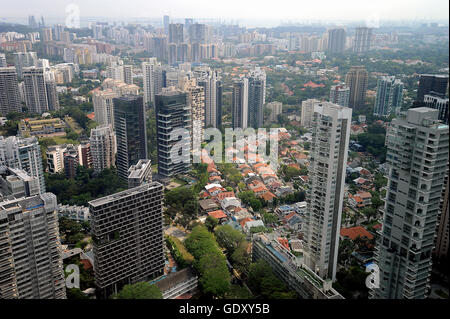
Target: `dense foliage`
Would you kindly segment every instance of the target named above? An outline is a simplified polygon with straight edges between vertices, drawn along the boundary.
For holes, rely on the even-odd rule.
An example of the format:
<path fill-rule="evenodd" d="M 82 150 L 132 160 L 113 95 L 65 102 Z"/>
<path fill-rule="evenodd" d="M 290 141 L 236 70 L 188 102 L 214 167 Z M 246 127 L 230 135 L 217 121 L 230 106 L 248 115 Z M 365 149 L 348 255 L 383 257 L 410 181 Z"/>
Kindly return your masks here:
<path fill-rule="evenodd" d="M 55 194 L 58 199 L 58 203 L 73 205 L 87 206 L 87 203 L 91 200 L 105 196 L 127 189 L 126 181 L 125 182 L 119 178 L 114 169 L 107 169 L 96 175 L 92 169 L 87 169 L 82 166 L 78 166 L 75 178 L 71 179 L 67 179 L 63 173 L 51 174 L 45 174 L 46 190 Z"/>

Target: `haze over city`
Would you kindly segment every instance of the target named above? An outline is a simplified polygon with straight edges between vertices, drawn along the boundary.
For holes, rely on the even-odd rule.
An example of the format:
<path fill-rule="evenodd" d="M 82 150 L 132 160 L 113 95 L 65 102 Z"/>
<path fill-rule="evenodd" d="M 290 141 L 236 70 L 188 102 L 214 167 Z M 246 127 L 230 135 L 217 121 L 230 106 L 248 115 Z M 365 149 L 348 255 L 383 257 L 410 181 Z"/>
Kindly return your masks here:
<path fill-rule="evenodd" d="M 265 318 L 289 318 L 295 312 L 321 314 L 328 309 L 337 314 L 347 313 L 358 317 L 387 312 L 383 300 L 423 299 L 436 301 L 427 310 L 449 300 L 450 275 L 449 204 L 449 3 L 445 0 L 340 0 L 221 0 L 22 1 L 0 0 L 0 307 L 2 315 L 8 299 L 66 299 L 73 303 L 56 312 L 53 305 L 44 312 L 66 316 L 78 299 L 93 300 L 79 308 L 91 315 L 87 305 L 113 304 L 116 299 L 145 299 L 146 312 L 162 311 L 165 318 L 178 318 L 189 314 L 217 319 L 243 313 L 245 319 L 267 313 Z M 330 307 L 309 303 L 311 299 L 335 300 Z M 360 311 L 344 299 L 357 301 L 364 309 Z M 377 300 L 381 307 L 377 308 L 367 300 Z M 405 304 L 408 310 L 421 303 Z M 14 302 L 15 316 L 21 306 Z M 278 306 L 278 299 L 289 299 Z"/>
<path fill-rule="evenodd" d="M 114 20 L 123 21 L 153 19 L 168 15 L 174 20 L 190 17 L 196 19 L 218 20 L 241 24 L 245 26 L 256 27 L 274 26 L 285 23 L 310 23 L 315 22 L 330 23 L 354 21 L 420 21 L 438 21 L 444 23 L 448 20 L 449 3 L 445 0 L 432 0 L 428 1 L 412 0 L 395 0 L 364 1 L 354 0 L 341 1 L 325 0 L 318 1 L 266 0 L 249 0 L 245 1 L 237 0 L 222 1 L 200 0 L 187 1 L 183 0 L 153 1 L 139 0 L 122 1 L 94 0 L 65 0 L 57 1 L 45 0 L 39 1 L 26 0 L 17 2 L 10 2 L 1 8 L 0 21 L 9 22 L 26 22 L 23 18 L 24 14 L 45 15 L 47 21 L 63 22 L 67 5 L 72 4 L 78 5 L 80 9 L 80 16 L 82 23 L 95 17 L 99 20 Z"/>

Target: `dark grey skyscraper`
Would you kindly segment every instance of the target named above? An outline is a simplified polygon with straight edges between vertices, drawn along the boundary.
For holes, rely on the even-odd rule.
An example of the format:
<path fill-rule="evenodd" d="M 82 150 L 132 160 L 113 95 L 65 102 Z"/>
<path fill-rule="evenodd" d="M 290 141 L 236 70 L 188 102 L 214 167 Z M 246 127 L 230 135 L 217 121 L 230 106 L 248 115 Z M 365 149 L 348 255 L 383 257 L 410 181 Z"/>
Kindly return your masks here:
<path fill-rule="evenodd" d="M 149 280 L 164 273 L 163 226 L 162 214 L 163 186 L 158 183 L 154 182 L 88 202 L 91 216 L 91 230 L 94 243 L 94 267 L 95 281 L 99 298 L 108 298 L 111 294 L 115 293 L 125 285 Z"/>
<path fill-rule="evenodd" d="M 346 33 L 344 29 L 342 28 L 335 28 L 337 29 L 332 29 L 328 30 L 328 52 L 331 53 L 343 53 L 345 49 Z"/>
<path fill-rule="evenodd" d="M 352 109 L 356 109 L 364 106 L 368 82 L 368 73 L 364 67 L 365 66 L 355 66 L 350 68 L 349 72 L 346 74 L 346 78 L 345 80 L 346 84 L 350 89 L 349 105 Z"/>
<path fill-rule="evenodd" d="M 10 112 L 22 112 L 22 105 L 20 99 L 16 69 L 13 67 L 7 67 L 3 68 L 0 68 L 0 115 L 5 116 Z"/>
<path fill-rule="evenodd" d="M 429 108 L 437 109 L 439 112 L 438 118 L 444 123 L 448 125 L 449 123 L 449 98 L 443 98 L 439 96 L 432 94 L 426 94 L 424 97 L 424 103 L 426 107 L 431 107 Z"/>
<path fill-rule="evenodd" d="M 145 109 L 142 96 L 134 95 L 125 95 L 118 98 L 114 98 L 114 126 L 116 134 L 117 154 L 116 163 L 118 174 L 122 179 L 127 180 L 128 176 L 128 170 L 131 165 L 135 165 L 141 159 L 147 159 L 147 142 L 145 116 Z"/>
<path fill-rule="evenodd" d="M 447 91 L 449 78 L 448 75 L 435 75 L 425 74 L 421 75 L 420 74 L 419 85 L 417 92 L 417 102 L 424 102 L 424 96 L 433 92 L 433 94 L 441 97 L 445 97 Z"/>
<path fill-rule="evenodd" d="M 264 111 L 266 83 L 266 75 L 264 71 L 258 68 L 250 72 L 248 83 L 248 126 L 256 129 L 262 127 L 264 122 Z"/>
<path fill-rule="evenodd" d="M 191 140 L 191 136 L 185 133 L 181 134 L 171 139 L 172 132 L 177 129 L 184 129 L 191 133 L 191 110 L 188 104 L 186 93 L 179 91 L 165 91 L 155 96 L 155 108 L 156 114 L 157 136 L 158 166 L 158 173 L 163 177 L 172 177 L 178 174 L 187 172 L 191 166 L 190 158 Z M 174 157 L 171 152 L 175 144 L 181 145 L 190 152 L 176 154 L 181 158 L 176 163 Z"/>
<path fill-rule="evenodd" d="M 46 89 L 48 105 L 48 109 L 51 111 L 55 111 L 60 109 L 60 106 L 58 96 L 56 89 L 56 83 L 52 81 L 46 81 Z"/>

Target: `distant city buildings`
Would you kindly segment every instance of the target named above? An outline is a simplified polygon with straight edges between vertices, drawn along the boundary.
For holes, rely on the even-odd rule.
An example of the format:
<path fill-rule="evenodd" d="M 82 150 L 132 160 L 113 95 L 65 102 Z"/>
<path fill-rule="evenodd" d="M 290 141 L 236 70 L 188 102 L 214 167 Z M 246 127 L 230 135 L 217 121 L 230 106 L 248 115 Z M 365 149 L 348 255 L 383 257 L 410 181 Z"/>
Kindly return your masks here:
<path fill-rule="evenodd" d="M 364 27 L 357 27 L 356 30 L 354 41 L 353 52 L 356 53 L 361 53 L 369 51 L 371 47 L 372 32 L 372 28 Z"/>
<path fill-rule="evenodd" d="M 328 53 L 334 54 L 339 53 L 343 53 L 345 49 L 346 36 L 346 32 L 345 29 L 341 28 L 334 28 L 336 29 L 332 29 L 328 30 Z"/>
<path fill-rule="evenodd" d="M 377 91 L 375 100 L 374 111 L 374 115 L 387 117 L 392 114 L 396 114 L 401 108 L 403 100 L 403 90 L 404 86 L 402 82 L 398 79 L 393 76 L 383 76 L 378 78 L 377 85 Z"/>

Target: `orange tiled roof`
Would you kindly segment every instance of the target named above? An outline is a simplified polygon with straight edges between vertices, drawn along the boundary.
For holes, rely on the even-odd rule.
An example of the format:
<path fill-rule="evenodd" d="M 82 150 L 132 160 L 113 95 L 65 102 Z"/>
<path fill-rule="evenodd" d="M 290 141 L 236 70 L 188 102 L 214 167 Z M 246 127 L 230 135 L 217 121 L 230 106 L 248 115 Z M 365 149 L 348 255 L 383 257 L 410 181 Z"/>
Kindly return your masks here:
<path fill-rule="evenodd" d="M 287 239 L 279 237 L 278 240 L 280 244 L 288 250 L 290 250 L 289 245 L 289 243 Z"/>
<path fill-rule="evenodd" d="M 369 239 L 373 239 L 374 236 L 362 226 L 355 226 L 357 227 L 347 228 L 343 228 L 339 231 L 341 236 L 350 238 L 351 240 L 355 240 L 358 236 L 362 238 L 365 237 Z"/>
<path fill-rule="evenodd" d="M 219 219 L 223 218 L 227 218 L 227 215 L 221 210 L 216 210 L 218 211 L 213 211 L 208 213 L 208 215 L 213 217 L 214 218 Z"/>

